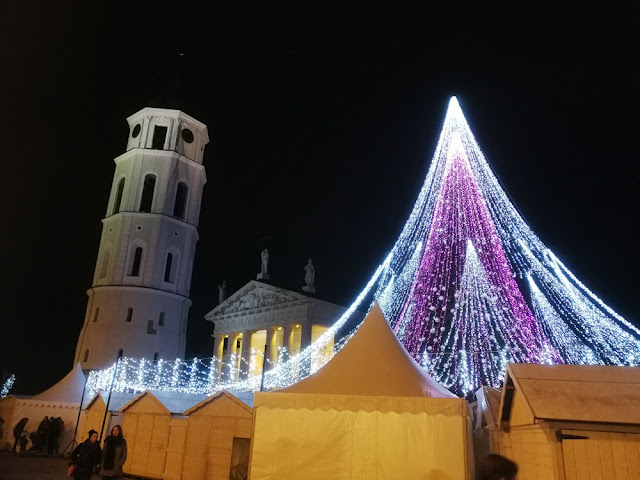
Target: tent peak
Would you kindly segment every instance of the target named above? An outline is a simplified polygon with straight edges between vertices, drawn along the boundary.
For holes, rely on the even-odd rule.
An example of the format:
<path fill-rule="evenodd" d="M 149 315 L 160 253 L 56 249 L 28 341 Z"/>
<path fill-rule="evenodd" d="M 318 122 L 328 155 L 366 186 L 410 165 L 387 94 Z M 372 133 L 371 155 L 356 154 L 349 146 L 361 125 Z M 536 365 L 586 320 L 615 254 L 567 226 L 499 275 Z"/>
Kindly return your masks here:
<path fill-rule="evenodd" d="M 282 390 L 283 392 L 349 395 L 365 395 L 452 398 L 456 397 L 439 384 L 420 367 L 401 344 L 389 326 L 377 302 L 375 301 L 368 314 L 353 336 L 342 349 L 323 367 L 312 375 L 297 383 Z"/>

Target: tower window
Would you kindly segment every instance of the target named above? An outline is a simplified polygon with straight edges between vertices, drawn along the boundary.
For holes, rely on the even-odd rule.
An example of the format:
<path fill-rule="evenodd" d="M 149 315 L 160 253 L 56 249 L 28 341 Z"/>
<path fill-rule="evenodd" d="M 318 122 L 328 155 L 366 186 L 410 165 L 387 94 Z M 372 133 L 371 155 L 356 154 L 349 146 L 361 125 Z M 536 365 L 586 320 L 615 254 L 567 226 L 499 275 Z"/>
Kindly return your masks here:
<path fill-rule="evenodd" d="M 229 337 L 224 337 L 223 342 L 223 350 L 227 350 L 228 348 L 229 341 Z"/>
<path fill-rule="evenodd" d="M 173 216 L 177 218 L 184 219 L 188 188 L 183 182 L 179 182 L 177 186 L 175 201 L 174 205 Z"/>
<path fill-rule="evenodd" d="M 144 177 L 143 189 L 141 198 L 139 211 L 147 213 L 151 212 L 153 200 L 156 181 L 156 176 L 152 174 L 149 174 Z"/>
<path fill-rule="evenodd" d="M 106 277 L 108 272 L 108 268 L 110 260 L 110 250 L 106 249 L 103 255 L 102 265 L 101 266 L 100 277 L 101 279 Z"/>
<path fill-rule="evenodd" d="M 165 267 L 164 280 L 166 282 L 173 283 L 172 268 L 173 258 L 173 254 L 169 252 L 167 255 L 166 263 Z"/>
<path fill-rule="evenodd" d="M 160 326 L 164 326 L 165 318 L 165 312 L 161 312 L 159 316 L 158 325 Z"/>
<path fill-rule="evenodd" d="M 187 143 L 191 143 L 194 141 L 194 137 L 193 133 L 190 129 L 186 128 L 182 130 L 181 135 L 183 140 Z"/>
<path fill-rule="evenodd" d="M 132 320 L 133 308 L 131 307 L 129 307 L 127 313 L 126 322 L 131 322 Z"/>
<path fill-rule="evenodd" d="M 124 353 L 123 349 L 119 349 L 118 352 L 117 357 L 118 359 L 122 358 Z"/>
<path fill-rule="evenodd" d="M 140 133 L 141 129 L 141 125 L 140 124 L 136 124 L 132 131 L 132 138 L 137 138 Z"/>
<path fill-rule="evenodd" d="M 159 353 L 157 352 L 154 353 L 153 362 L 156 364 L 159 359 Z"/>
<path fill-rule="evenodd" d="M 85 349 L 84 355 L 83 358 L 83 362 L 87 362 L 89 357 L 89 349 Z"/>
<path fill-rule="evenodd" d="M 140 272 L 141 261 L 143 252 L 142 248 L 138 246 L 135 249 L 130 276 L 139 276 Z"/>
<path fill-rule="evenodd" d="M 116 196 L 115 200 L 112 214 L 116 214 L 120 212 L 123 194 L 125 183 L 125 178 L 123 177 L 119 182 L 117 187 Z"/>
<path fill-rule="evenodd" d="M 97 322 L 99 314 L 99 307 L 97 307 L 94 312 L 94 316 L 93 321 L 94 323 Z"/>
<path fill-rule="evenodd" d="M 164 146 L 166 138 L 168 128 L 166 126 L 162 126 L 156 125 L 153 132 L 152 149 L 164 149 Z"/>
<path fill-rule="evenodd" d="M 154 328 L 154 324 L 153 320 L 148 320 L 147 330 L 147 334 L 151 334 L 155 335 L 156 334 L 156 330 Z"/>

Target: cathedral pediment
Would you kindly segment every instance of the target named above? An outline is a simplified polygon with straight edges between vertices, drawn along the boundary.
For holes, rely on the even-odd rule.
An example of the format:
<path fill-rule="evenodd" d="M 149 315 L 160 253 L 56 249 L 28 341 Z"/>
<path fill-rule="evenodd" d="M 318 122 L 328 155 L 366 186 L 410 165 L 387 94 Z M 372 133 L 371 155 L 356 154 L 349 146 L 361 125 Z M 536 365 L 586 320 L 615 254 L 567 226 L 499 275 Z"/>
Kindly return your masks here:
<path fill-rule="evenodd" d="M 280 288 L 264 283 L 256 281 L 251 281 L 207 314 L 205 318 L 212 321 L 228 315 L 242 313 L 259 313 L 258 310 L 276 306 L 292 305 L 308 301 L 308 297 L 293 291 Z"/>

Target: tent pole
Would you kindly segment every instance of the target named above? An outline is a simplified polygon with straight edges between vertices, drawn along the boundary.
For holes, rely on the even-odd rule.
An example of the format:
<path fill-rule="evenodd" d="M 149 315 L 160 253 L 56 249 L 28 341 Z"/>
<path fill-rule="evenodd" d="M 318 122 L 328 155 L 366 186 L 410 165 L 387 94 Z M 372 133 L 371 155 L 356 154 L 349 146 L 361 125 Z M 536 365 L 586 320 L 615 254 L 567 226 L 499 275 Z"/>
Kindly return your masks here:
<path fill-rule="evenodd" d="M 99 444 L 102 440 L 102 438 L 107 415 L 109 410 L 109 406 L 115 380 L 119 364 L 120 357 L 118 353 L 114 369 L 114 374 L 113 374 L 108 397 L 103 418 L 101 430 L 99 440 Z"/>

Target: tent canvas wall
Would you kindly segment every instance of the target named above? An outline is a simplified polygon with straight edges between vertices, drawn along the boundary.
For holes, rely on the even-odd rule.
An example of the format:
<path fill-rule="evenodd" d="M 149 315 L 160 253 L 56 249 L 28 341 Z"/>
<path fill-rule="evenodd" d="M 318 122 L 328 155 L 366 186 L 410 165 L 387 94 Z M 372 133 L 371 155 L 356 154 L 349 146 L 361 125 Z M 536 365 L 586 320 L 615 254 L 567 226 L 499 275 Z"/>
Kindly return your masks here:
<path fill-rule="evenodd" d="M 211 396 L 183 413 L 187 418 L 173 420 L 164 480 L 229 480 L 231 468 L 248 470 L 249 444 L 251 435 L 253 411 L 250 405 L 229 392 L 223 391 Z M 246 395 L 242 395 L 244 400 L 250 401 Z"/>
<path fill-rule="evenodd" d="M 253 440 L 250 464 L 251 480 L 322 479 L 330 478 L 353 479 L 432 479 L 467 480 L 473 477 L 469 411 L 467 401 L 458 398 L 439 385 L 416 364 L 393 334 L 378 306 L 374 304 L 366 319 L 346 346 L 318 372 L 297 384 L 277 392 L 256 393 L 255 399 Z"/>
<path fill-rule="evenodd" d="M 636 367 L 508 364 L 499 416 L 500 426 L 489 427 L 492 452 L 505 455 L 517 462 L 520 469 L 519 478 L 523 480 L 614 480 L 640 478 L 640 370 Z"/>

